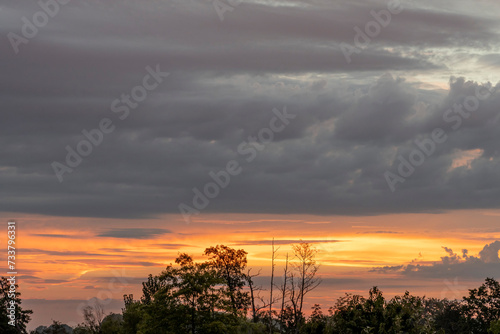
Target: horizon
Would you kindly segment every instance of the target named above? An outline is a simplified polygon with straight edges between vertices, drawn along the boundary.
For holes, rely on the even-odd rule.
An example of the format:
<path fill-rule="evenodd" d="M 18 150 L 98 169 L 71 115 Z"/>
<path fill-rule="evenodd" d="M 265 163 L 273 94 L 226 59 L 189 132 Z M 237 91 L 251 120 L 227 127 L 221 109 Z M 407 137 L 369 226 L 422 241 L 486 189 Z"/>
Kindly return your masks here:
<path fill-rule="evenodd" d="M 137 228 L 145 221 L 114 219 L 96 219 L 84 218 L 72 228 L 67 227 L 67 218 L 36 216 L 17 221 L 23 268 L 18 277 L 22 293 L 23 307 L 35 310 L 29 328 L 33 329 L 39 325 L 50 325 L 48 318 L 55 308 L 62 319 L 53 318 L 74 327 L 81 322 L 83 305 L 92 305 L 96 298 L 102 299 L 106 313 L 120 313 L 123 306 L 123 295 L 133 294 L 135 300 L 142 296 L 141 285 L 149 274 L 157 275 L 176 259 L 179 253 L 186 253 L 193 256 L 195 261 L 205 261 L 207 257 L 202 255 L 205 248 L 222 244 L 248 252 L 248 267 L 255 273 L 262 271 L 256 282 L 264 288 L 263 296 L 268 298 L 272 237 L 278 249 L 275 273 L 276 279 L 280 281 L 286 252 L 291 254 L 291 245 L 302 241 L 310 243 L 318 250 L 316 258 L 322 283 L 306 297 L 306 315 L 312 305 L 318 303 L 325 311 L 347 292 L 366 296 L 371 287 L 376 286 L 388 297 L 403 295 L 406 290 L 414 295 L 452 299 L 460 299 L 483 282 L 486 277 L 500 278 L 498 234 L 489 232 L 496 224 L 500 210 L 486 212 L 459 211 L 445 214 L 404 214 L 368 217 L 345 217 L 262 215 L 234 215 L 225 219 L 216 214 L 198 218 L 187 225 L 181 215 L 169 215 L 156 220 L 154 225 L 148 220 L 148 228 Z M 476 224 L 473 233 L 467 226 L 472 217 Z M 23 230 L 23 225 L 30 223 L 30 231 Z M 463 249 L 467 249 L 469 260 L 463 256 Z M 410 266 L 422 265 L 418 272 Z M 86 230 L 81 230 L 80 225 L 88 225 Z"/>

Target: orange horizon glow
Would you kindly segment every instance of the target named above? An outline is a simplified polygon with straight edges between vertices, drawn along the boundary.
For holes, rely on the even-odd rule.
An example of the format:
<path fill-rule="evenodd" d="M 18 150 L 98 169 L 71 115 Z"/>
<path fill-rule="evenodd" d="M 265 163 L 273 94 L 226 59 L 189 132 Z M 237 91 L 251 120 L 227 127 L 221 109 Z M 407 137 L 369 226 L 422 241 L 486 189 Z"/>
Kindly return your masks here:
<path fill-rule="evenodd" d="M 335 300 L 346 292 L 365 294 L 371 286 L 387 284 L 387 295 L 404 294 L 405 285 L 410 285 L 414 291 L 429 296 L 440 296 L 448 283 L 441 279 L 434 282 L 408 279 L 396 273 L 381 273 L 372 271 L 373 268 L 411 264 L 430 265 L 447 254 L 442 247 L 449 247 L 459 254 L 464 247 L 472 255 L 477 255 L 486 244 L 500 239 L 500 229 L 495 229 L 500 211 L 465 210 L 438 214 L 396 214 L 364 217 L 293 215 L 236 214 L 207 214 L 194 219 L 192 224 L 186 224 L 178 215 L 167 215 L 153 219 L 133 220 L 54 217 L 27 215 L 17 219 L 18 231 L 19 279 L 23 300 L 86 300 L 94 297 L 121 300 L 123 295 L 132 293 L 137 300 L 141 294 L 141 282 L 146 280 L 148 274 L 158 274 L 182 252 L 192 255 L 196 261 L 204 261 L 203 250 L 221 243 L 234 248 L 241 248 L 248 252 L 248 266 L 255 273 L 260 270 L 263 282 L 270 274 L 271 241 L 274 237 L 277 255 L 275 276 L 281 277 L 286 253 L 292 255 L 291 244 L 301 240 L 312 243 L 318 250 L 317 261 L 320 265 L 319 276 L 324 279 L 323 287 L 309 296 L 308 303 L 321 303 L 326 308 L 333 305 Z M 164 234 L 142 239 L 97 236 L 110 231 L 131 228 L 164 229 Z M 462 280 L 461 291 L 472 288 L 466 281 Z M 476 223 L 474 228 L 469 227 L 472 218 Z"/>

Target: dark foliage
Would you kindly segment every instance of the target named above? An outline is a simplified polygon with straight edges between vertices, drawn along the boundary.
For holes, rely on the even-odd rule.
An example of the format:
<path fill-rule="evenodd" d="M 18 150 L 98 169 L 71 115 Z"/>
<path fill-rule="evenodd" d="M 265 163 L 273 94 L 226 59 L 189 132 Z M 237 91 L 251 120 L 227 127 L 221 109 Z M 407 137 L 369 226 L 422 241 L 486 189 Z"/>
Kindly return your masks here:
<path fill-rule="evenodd" d="M 105 316 L 103 309 L 98 304 L 85 310 L 85 322 L 74 329 L 74 334 L 281 334 L 488 334 L 500 334 L 500 283 L 489 277 L 479 288 L 469 290 L 469 294 L 461 300 L 450 300 L 413 296 L 408 291 L 387 301 L 379 287 L 373 287 L 366 298 L 359 295 L 347 294 L 337 300 L 336 304 L 325 313 L 318 304 L 314 305 L 310 316 L 306 318 L 302 311 L 304 296 L 320 283 L 315 276 L 318 268 L 314 260 L 315 250 L 305 243 L 296 248 L 303 251 L 306 256 L 299 257 L 299 261 L 292 263 L 292 272 L 285 271 L 284 284 L 278 288 L 280 292 L 278 308 L 272 308 L 256 295 L 259 290 L 255 288 L 250 271 L 246 273 L 246 251 L 233 249 L 224 245 L 207 248 L 204 254 L 209 258 L 204 262 L 194 262 L 192 256 L 180 253 L 174 265 L 170 265 L 157 276 L 150 275 L 143 285 L 143 296 L 135 301 L 132 295 L 125 295 L 123 315 L 113 314 Z M 49 328 L 45 328 L 48 333 L 62 333 L 63 327 L 55 321 Z M 21 325 L 29 320 L 29 312 L 19 309 Z M 25 332 L 9 332 L 2 329 L 1 333 L 21 333 Z"/>

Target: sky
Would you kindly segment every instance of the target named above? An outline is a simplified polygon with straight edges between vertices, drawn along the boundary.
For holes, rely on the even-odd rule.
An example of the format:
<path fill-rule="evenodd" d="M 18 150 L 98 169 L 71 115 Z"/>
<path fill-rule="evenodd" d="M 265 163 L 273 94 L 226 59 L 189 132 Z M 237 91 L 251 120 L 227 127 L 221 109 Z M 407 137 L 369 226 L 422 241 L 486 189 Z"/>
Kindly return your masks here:
<path fill-rule="evenodd" d="M 82 321 L 80 309 L 97 298 L 104 300 L 106 312 L 120 312 L 123 293 L 140 297 L 140 284 L 149 273 L 157 274 L 184 251 L 203 261 L 203 249 L 220 243 L 246 250 L 253 271 L 262 270 L 259 280 L 264 288 L 268 282 L 272 237 L 279 247 L 276 271 L 281 272 L 284 259 L 292 244 L 303 240 L 317 247 L 322 285 L 308 297 L 308 306 L 317 302 L 327 308 L 346 292 L 364 294 L 376 284 L 389 296 L 409 292 L 443 298 L 459 298 L 487 277 L 500 277 L 500 150 L 500 24 L 498 20 L 500 2 L 492 0 L 375 1 L 341 0 L 195 0 L 93 1 L 43 0 L 39 2 L 0 1 L 1 106 L 0 137 L 0 220 L 17 222 L 18 280 L 24 306 L 35 310 L 30 328 L 57 320 L 73 325 Z"/>

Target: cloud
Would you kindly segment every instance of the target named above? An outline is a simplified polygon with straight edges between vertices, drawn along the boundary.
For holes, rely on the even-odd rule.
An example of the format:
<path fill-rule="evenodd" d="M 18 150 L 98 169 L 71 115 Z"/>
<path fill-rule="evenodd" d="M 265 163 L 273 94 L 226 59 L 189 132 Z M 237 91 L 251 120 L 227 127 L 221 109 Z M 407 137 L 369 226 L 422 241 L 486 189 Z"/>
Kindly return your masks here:
<path fill-rule="evenodd" d="M 200 2 L 114 1 L 68 4 L 15 56 L 7 37 L 0 42 L 4 71 L 0 83 L 3 115 L 0 125 L 0 184 L 0 211 L 65 216 L 115 218 L 154 218 L 166 213 L 178 213 L 178 204 L 192 202 L 194 187 L 200 187 L 211 180 L 207 173 L 220 170 L 231 160 L 246 161 L 237 151 L 238 145 L 269 124 L 271 109 L 286 107 L 297 116 L 250 165 L 245 163 L 243 172 L 211 202 L 204 212 L 233 213 L 295 213 L 325 215 L 366 215 L 407 212 L 439 212 L 461 208 L 495 208 L 500 191 L 499 124 L 490 124 L 498 113 L 499 93 L 481 104 L 480 109 L 467 119 L 459 131 L 451 131 L 442 118 L 444 112 L 476 89 L 481 83 L 453 78 L 447 91 L 442 88 L 422 89 L 452 73 L 465 75 L 481 73 L 480 68 L 497 60 L 499 44 L 495 2 L 470 5 L 467 1 L 418 2 L 403 1 L 406 7 L 377 38 L 348 64 L 340 48 L 341 43 L 353 43 L 355 28 L 373 19 L 369 11 L 384 9 L 386 2 L 306 0 L 283 3 L 251 1 L 229 13 L 222 26 L 212 5 Z M 397 155 L 406 155 L 415 148 L 414 140 L 428 136 L 435 127 L 444 127 L 450 137 L 393 195 L 389 190 L 382 173 L 397 168 Z M 116 127 L 71 174 L 65 174 L 63 184 L 58 182 L 50 163 L 65 161 L 67 144 L 73 148 L 83 137 L 82 130 L 93 130 L 103 117 L 110 118 Z M 142 81 L 146 66 L 159 66 L 172 74 L 123 122 L 110 109 L 110 104 Z M 18 2 L 2 5 L 0 33 L 21 32 L 22 18 L 40 9 L 36 3 Z M 477 149 L 484 153 L 468 163 L 468 168 L 450 168 L 458 153 Z M 103 236 L 133 238 L 128 232 L 103 232 Z M 453 4 L 454 12 L 441 10 Z"/>
<path fill-rule="evenodd" d="M 499 253 L 500 249 L 500 241 L 495 241 L 495 242 L 485 246 L 479 253 L 479 258 L 486 263 L 500 263 Z"/>
<path fill-rule="evenodd" d="M 187 244 L 183 244 L 173 243 L 169 244 L 165 243 L 161 243 L 157 244 L 153 244 L 153 246 L 154 246 L 166 249 L 176 249 L 190 247 L 194 247 L 194 246 Z"/>
<path fill-rule="evenodd" d="M 154 238 L 165 234 L 172 233 L 171 231 L 166 229 L 150 228 L 129 228 L 125 229 L 111 229 L 96 235 L 99 237 L 119 238 L 134 239 L 145 239 Z"/>
<path fill-rule="evenodd" d="M 32 236 L 48 238 L 59 238 L 76 239 L 80 239 L 87 238 L 84 236 L 71 235 L 61 234 L 50 234 L 39 233 L 35 234 L 31 234 Z"/>
<path fill-rule="evenodd" d="M 309 240 L 295 239 L 291 240 L 281 239 L 274 240 L 274 245 L 280 245 L 297 244 L 302 242 L 307 243 L 313 244 L 318 243 L 330 243 L 345 242 L 345 240 L 330 240 L 332 239 L 319 240 L 313 239 Z M 236 241 L 235 240 L 234 245 L 240 246 L 245 245 L 272 245 L 273 241 L 271 240 L 250 240 L 246 241 L 241 240 L 243 241 Z"/>
<path fill-rule="evenodd" d="M 441 261 L 430 264 L 419 263 L 416 259 L 407 265 L 376 267 L 370 270 L 373 272 L 384 273 L 398 273 L 409 278 L 451 278 L 455 277 L 466 278 L 473 278 L 498 277 L 500 274 L 500 267 L 496 264 L 500 263 L 499 253 L 500 249 L 500 242 L 498 240 L 484 246 L 477 256 L 470 256 L 467 249 L 462 249 L 462 255 L 457 254 L 451 249 L 446 247 L 442 247 L 448 255 L 441 257 Z"/>
<path fill-rule="evenodd" d="M 54 256 L 73 256 L 77 257 L 82 256 L 92 256 L 105 257 L 114 256 L 112 255 L 100 253 L 94 253 L 82 251 L 68 251 L 70 250 L 58 251 L 46 250 L 31 248 L 25 248 L 27 249 L 22 249 L 22 252 L 25 253 L 40 254 L 44 254 Z"/>
<path fill-rule="evenodd" d="M 362 232 L 358 232 L 355 234 L 401 234 L 404 232 L 388 231 L 366 231 Z"/>
<path fill-rule="evenodd" d="M 496 67 L 500 67 L 500 54 L 489 54 L 482 56 L 477 60 L 480 62 L 486 65 Z"/>
<path fill-rule="evenodd" d="M 23 275 L 19 276 L 19 278 L 23 283 L 34 284 L 57 284 L 69 282 L 70 281 L 59 279 L 44 279 L 36 276 L 28 275 Z"/>

